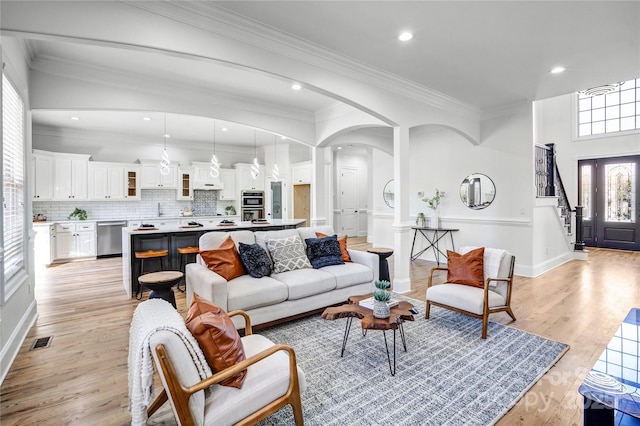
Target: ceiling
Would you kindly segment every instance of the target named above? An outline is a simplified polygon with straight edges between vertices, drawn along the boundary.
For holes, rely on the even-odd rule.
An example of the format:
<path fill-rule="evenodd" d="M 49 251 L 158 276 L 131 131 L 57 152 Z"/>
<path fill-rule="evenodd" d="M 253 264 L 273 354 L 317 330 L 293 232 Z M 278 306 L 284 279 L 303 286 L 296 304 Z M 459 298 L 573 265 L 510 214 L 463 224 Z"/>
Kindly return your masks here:
<path fill-rule="evenodd" d="M 223 1 L 200 3 L 200 7 L 222 8 L 257 27 L 278 31 L 281 35 L 324 51 L 349 63 L 368 67 L 419 86 L 448 95 L 482 111 L 502 108 L 509 105 L 561 95 L 603 84 L 640 77 L 640 1 L 606 1 L 510 1 Z M 186 80 L 192 86 L 214 90 L 228 100 L 244 100 L 266 108 L 271 105 L 295 115 L 310 117 L 338 101 L 308 90 L 292 91 L 290 81 L 258 72 L 209 62 L 194 63 L 191 59 L 114 48 L 31 40 L 30 49 L 34 61 L 62 60 L 74 63 L 84 63 L 110 69 L 117 73 L 135 73 L 184 85 Z M 41 111 L 34 111 L 33 118 L 35 126 L 145 135 L 149 138 L 162 138 L 163 114 L 148 112 L 129 113 L 98 111 Z M 212 140 L 213 119 L 168 115 L 167 120 L 168 131 L 173 137 L 205 143 Z M 229 132 L 216 132 L 217 141 L 224 144 L 254 145 L 254 129 L 218 120 L 218 127 L 229 127 Z M 396 37 L 402 29 L 414 32 L 414 39 L 406 43 L 399 42 Z M 258 145 L 273 143 L 273 135 L 259 132 Z M 552 75 L 548 71 L 559 64 L 568 69 L 562 74 Z M 141 121 L 144 115 L 154 118 L 151 122 Z M 78 116 L 80 121 L 70 121 L 69 116 Z"/>

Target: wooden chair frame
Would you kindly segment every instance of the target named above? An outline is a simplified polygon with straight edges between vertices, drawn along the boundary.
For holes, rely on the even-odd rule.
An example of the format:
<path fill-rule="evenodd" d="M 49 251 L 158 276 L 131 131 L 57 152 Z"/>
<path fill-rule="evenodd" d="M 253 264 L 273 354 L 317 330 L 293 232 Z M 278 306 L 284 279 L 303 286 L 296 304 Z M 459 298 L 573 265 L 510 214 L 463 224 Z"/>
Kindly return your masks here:
<path fill-rule="evenodd" d="M 483 314 L 477 314 L 447 305 L 426 300 L 425 319 L 429 319 L 430 311 L 430 306 L 433 305 L 471 316 L 477 318 L 482 319 L 482 339 L 486 339 L 487 335 L 488 319 L 489 315 L 498 312 L 507 312 L 515 322 L 516 318 L 510 306 L 515 258 L 515 256 L 512 256 L 508 277 L 506 278 L 487 278 L 484 284 L 484 293 Z M 493 281 L 507 282 L 507 291 L 505 305 L 489 308 L 488 304 L 489 298 L 489 284 Z M 433 275 L 435 271 L 448 271 L 448 268 L 442 267 L 431 267 L 427 287 L 430 288 L 433 284 Z M 446 285 L 445 283 L 440 285 Z"/>
<path fill-rule="evenodd" d="M 190 396 L 196 393 L 235 375 L 261 360 L 280 351 L 286 351 L 289 357 L 289 372 L 290 378 L 288 390 L 285 394 L 240 421 L 235 425 L 245 425 L 254 424 L 269 416 L 288 404 L 292 406 L 296 426 L 300 426 L 304 424 L 295 352 L 290 346 L 282 344 L 275 345 L 243 361 L 189 387 L 183 387 L 179 381 L 164 346 L 160 344 L 155 348 L 168 388 L 163 390 L 148 408 L 147 413 L 149 417 L 158 410 L 167 400 L 170 395 L 176 410 L 179 425 L 190 426 L 195 424 L 188 405 Z M 252 335 L 251 319 L 245 311 L 233 311 L 228 314 L 229 316 L 242 315 L 245 320 L 245 335 Z"/>

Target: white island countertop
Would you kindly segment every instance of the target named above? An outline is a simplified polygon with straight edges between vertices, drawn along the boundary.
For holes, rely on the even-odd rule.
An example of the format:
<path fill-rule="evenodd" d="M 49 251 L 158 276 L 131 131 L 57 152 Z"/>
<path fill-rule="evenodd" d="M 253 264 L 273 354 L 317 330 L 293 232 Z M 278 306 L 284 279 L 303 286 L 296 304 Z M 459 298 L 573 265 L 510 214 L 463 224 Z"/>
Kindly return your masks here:
<path fill-rule="evenodd" d="M 261 228 L 278 227 L 296 227 L 306 222 L 306 219 L 276 219 L 261 223 L 253 223 L 249 221 L 240 221 L 236 222 L 232 225 L 223 225 L 207 223 L 202 223 L 203 226 L 175 225 L 155 226 L 154 228 L 144 229 L 137 227 L 129 227 L 123 228 L 123 235 L 140 234 L 169 233 L 199 231 L 220 231 L 245 230 L 260 230 Z M 198 218 L 194 218 L 192 222 L 198 222 Z M 220 220 L 221 222 L 224 218 L 224 215 Z"/>

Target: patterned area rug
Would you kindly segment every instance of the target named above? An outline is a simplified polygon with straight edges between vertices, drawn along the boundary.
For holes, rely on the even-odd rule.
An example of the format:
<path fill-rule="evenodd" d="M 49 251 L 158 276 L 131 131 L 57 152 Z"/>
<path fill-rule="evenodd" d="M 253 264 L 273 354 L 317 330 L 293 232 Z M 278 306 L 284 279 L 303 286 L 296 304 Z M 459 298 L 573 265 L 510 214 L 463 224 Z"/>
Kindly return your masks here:
<path fill-rule="evenodd" d="M 407 298 L 419 311 L 414 322 L 404 322 L 408 351 L 404 353 L 399 333 L 396 333 L 397 369 L 395 377 L 390 374 L 382 332 L 371 330 L 363 338 L 359 320 L 354 318 L 344 357 L 339 357 L 346 320 L 325 321 L 317 315 L 257 331 L 278 343 L 287 343 L 295 349 L 298 362 L 306 376 L 307 388 L 302 395 L 305 425 L 491 425 L 498 421 L 542 375 L 552 367 L 568 349 L 567 345 L 524 332 L 514 328 L 490 322 L 486 341 L 481 339 L 481 320 L 432 306 L 429 320 L 424 319 L 424 302 Z M 263 426 L 294 424 L 291 407 L 286 407 L 262 422 Z M 391 345 L 392 332 L 387 331 L 387 339 Z"/>

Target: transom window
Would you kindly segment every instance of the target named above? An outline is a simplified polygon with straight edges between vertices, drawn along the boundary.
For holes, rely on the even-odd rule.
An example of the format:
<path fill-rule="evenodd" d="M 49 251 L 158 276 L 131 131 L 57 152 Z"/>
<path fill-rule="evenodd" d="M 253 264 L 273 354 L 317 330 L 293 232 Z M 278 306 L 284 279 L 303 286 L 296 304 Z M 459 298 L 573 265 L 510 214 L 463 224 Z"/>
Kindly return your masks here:
<path fill-rule="evenodd" d="M 603 86 L 607 89 L 607 93 L 593 89 L 583 91 L 578 93 L 578 137 L 640 129 L 640 78 L 619 83 Z M 601 94 L 592 94 L 592 90 Z"/>

